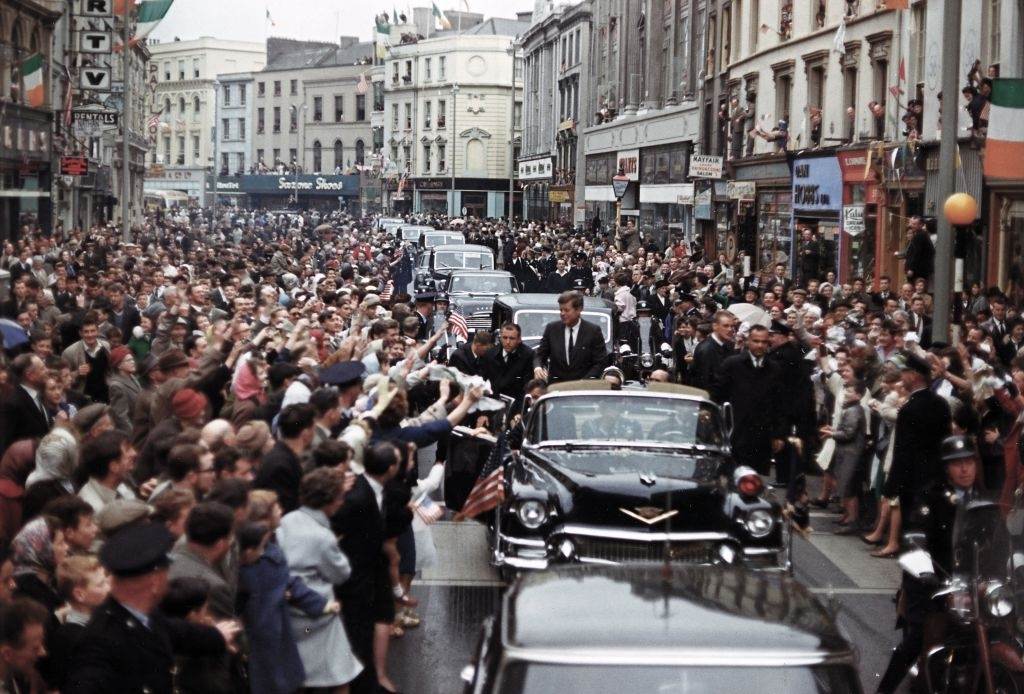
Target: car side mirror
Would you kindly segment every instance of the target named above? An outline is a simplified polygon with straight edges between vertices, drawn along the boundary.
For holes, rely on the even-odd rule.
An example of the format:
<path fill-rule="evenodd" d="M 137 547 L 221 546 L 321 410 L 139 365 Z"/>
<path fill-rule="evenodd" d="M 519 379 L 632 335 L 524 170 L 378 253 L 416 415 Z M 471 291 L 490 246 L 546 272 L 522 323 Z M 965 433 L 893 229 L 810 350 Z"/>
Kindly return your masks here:
<path fill-rule="evenodd" d="M 724 434 L 726 441 L 731 441 L 731 436 L 734 428 L 733 409 L 731 403 L 727 402 L 722 405 L 722 413 Z"/>

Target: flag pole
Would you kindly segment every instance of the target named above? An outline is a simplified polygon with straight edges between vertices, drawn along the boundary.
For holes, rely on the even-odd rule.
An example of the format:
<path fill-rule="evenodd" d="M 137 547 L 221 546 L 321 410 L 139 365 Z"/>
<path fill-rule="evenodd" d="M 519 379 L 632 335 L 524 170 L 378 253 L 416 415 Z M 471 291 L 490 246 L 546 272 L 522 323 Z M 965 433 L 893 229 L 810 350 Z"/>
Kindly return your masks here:
<path fill-rule="evenodd" d="M 130 45 L 129 17 L 130 7 L 126 2 L 124 10 L 122 30 L 122 78 L 123 82 L 122 129 L 122 236 L 124 243 L 131 242 L 130 198 L 131 194 L 129 156 L 130 149 L 129 140 L 129 123 L 131 111 L 131 92 L 129 74 L 129 59 Z"/>

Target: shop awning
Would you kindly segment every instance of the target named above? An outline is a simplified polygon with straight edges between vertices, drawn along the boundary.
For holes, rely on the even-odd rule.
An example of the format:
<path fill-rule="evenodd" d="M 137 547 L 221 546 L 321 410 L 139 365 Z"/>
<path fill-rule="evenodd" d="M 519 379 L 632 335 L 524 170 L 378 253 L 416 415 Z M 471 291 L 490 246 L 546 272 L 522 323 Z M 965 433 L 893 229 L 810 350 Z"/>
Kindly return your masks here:
<path fill-rule="evenodd" d="M 50 192 L 42 190 L 10 189 L 8 190 L 0 190 L 0 198 L 50 198 Z"/>

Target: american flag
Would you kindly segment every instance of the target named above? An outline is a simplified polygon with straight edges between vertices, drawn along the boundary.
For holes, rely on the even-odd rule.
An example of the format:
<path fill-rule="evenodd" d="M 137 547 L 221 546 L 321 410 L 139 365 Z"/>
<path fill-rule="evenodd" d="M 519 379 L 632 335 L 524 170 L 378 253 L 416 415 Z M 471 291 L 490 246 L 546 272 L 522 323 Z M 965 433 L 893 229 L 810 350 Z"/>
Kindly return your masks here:
<path fill-rule="evenodd" d="M 482 469 L 477 481 L 468 496 L 460 512 L 453 517 L 457 521 L 474 518 L 495 508 L 505 500 L 504 471 L 504 458 L 508 450 L 506 431 L 502 430 L 497 439 L 494 449 Z"/>
<path fill-rule="evenodd" d="M 388 280 L 383 289 L 380 295 L 381 301 L 385 302 L 390 301 L 393 291 L 394 287 L 394 283 L 392 280 Z"/>
<path fill-rule="evenodd" d="M 464 340 L 469 340 L 469 329 L 465 318 L 460 309 L 457 307 L 450 312 L 449 318 L 451 325 L 452 332 Z"/>
<path fill-rule="evenodd" d="M 149 128 L 157 128 L 160 122 L 160 118 L 162 113 L 162 109 L 158 112 L 152 113 L 148 120 L 147 124 Z"/>

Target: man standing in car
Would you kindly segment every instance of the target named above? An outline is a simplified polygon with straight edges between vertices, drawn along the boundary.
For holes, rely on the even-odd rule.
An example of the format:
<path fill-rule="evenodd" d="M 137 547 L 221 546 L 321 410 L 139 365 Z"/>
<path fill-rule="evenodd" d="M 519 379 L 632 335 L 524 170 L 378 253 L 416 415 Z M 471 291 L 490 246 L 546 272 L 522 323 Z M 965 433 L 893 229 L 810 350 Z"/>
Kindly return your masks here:
<path fill-rule="evenodd" d="M 598 378 L 607 362 L 607 352 L 603 334 L 599 326 L 582 319 L 583 295 L 575 290 L 561 293 L 558 299 L 560 320 L 550 322 L 545 328 L 541 341 L 536 350 L 534 361 L 534 376 L 552 383 L 587 378 Z"/>

